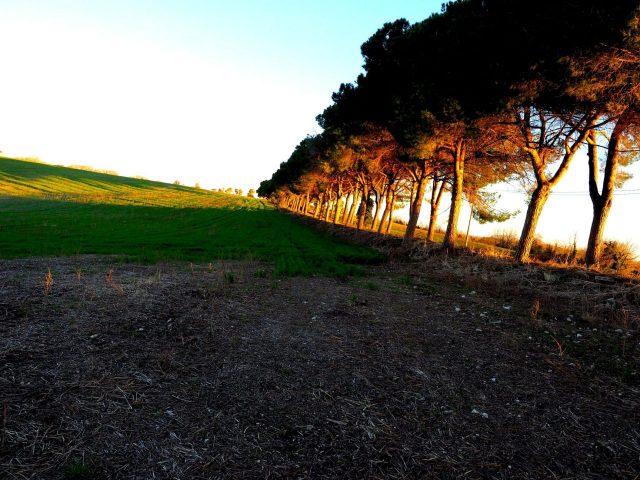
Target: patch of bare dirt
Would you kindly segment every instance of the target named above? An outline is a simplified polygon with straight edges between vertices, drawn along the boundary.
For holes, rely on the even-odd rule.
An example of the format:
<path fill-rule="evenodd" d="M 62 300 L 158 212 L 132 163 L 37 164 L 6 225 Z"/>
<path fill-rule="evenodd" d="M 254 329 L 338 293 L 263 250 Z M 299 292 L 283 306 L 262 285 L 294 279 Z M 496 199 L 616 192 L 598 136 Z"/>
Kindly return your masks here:
<path fill-rule="evenodd" d="M 181 479 L 248 478 L 635 478 L 640 472 L 639 347 L 636 285 L 581 287 L 585 295 L 604 294 L 585 308 L 572 280 L 546 276 L 541 270 L 518 274 L 501 264 L 431 257 L 412 263 L 393 263 L 369 268 L 366 277 L 345 281 L 323 278 L 271 279 L 266 265 L 231 262 L 203 265 L 138 266 L 111 264 L 108 259 L 82 257 L 2 262 L 0 272 L 0 477 L 14 479 L 109 478 L 164 478 Z"/>

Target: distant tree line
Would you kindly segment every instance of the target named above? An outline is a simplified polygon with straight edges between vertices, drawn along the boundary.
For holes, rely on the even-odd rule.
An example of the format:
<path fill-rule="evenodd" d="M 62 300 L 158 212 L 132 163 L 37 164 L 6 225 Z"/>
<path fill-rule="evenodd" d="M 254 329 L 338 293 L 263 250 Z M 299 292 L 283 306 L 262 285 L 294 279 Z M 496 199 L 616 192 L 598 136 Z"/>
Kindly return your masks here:
<path fill-rule="evenodd" d="M 433 239 L 439 204 L 446 193 L 451 199 L 443 248 L 454 250 L 461 204 L 466 198 L 479 221 L 505 220 L 511 212 L 495 211 L 496 199 L 485 188 L 502 181 L 524 179 L 530 199 L 515 255 L 518 261 L 528 260 L 539 217 L 552 191 L 565 174 L 579 149 L 586 149 L 589 165 L 588 188 L 594 212 L 585 262 L 589 265 L 597 263 L 603 243 L 603 233 L 615 191 L 629 176 L 619 168 L 635 160 L 638 152 L 640 45 L 640 18 L 637 0 L 539 0 L 535 3 L 509 0 L 459 0 L 444 4 L 441 12 L 413 25 L 402 19 L 384 25 L 363 44 L 364 72 L 353 83 L 341 84 L 330 105 L 316 118 L 324 133 L 304 138 L 271 178 L 262 182 L 257 194 L 271 198 L 281 206 L 331 221 L 386 232 L 399 201 L 410 205 L 405 242 L 412 242 L 424 198 L 431 207 L 427 238 Z"/>
<path fill-rule="evenodd" d="M 83 165 L 71 165 L 67 168 L 70 168 L 87 171 L 95 173 L 107 174 L 110 175 L 117 176 L 119 175 L 117 171 L 105 169 L 101 169 L 89 166 Z M 36 157 L 36 161 L 39 163 L 43 163 Z M 33 159 L 28 161 L 34 161 Z"/>
<path fill-rule="evenodd" d="M 214 192 L 217 192 L 242 196 L 244 193 L 243 189 L 239 188 L 238 188 L 226 187 L 228 188 L 223 188 L 213 189 Z M 249 197 L 255 197 L 256 193 L 256 189 L 251 188 L 247 192 L 246 196 Z"/>

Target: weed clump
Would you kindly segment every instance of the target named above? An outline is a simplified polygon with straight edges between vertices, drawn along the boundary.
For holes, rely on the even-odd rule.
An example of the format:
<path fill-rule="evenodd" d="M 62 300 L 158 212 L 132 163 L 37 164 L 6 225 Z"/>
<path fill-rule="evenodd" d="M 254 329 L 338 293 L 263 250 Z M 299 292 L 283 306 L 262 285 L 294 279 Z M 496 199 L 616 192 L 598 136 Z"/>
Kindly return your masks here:
<path fill-rule="evenodd" d="M 44 295 L 48 295 L 51 290 L 52 287 L 54 282 L 53 277 L 51 270 L 52 269 L 48 269 L 48 271 L 44 279 L 43 285 Z"/>
<path fill-rule="evenodd" d="M 600 268 L 617 272 L 623 272 L 629 269 L 633 264 L 636 258 L 632 244 L 628 242 L 623 242 L 612 240 L 608 240 L 604 242 L 604 246 L 600 260 Z"/>

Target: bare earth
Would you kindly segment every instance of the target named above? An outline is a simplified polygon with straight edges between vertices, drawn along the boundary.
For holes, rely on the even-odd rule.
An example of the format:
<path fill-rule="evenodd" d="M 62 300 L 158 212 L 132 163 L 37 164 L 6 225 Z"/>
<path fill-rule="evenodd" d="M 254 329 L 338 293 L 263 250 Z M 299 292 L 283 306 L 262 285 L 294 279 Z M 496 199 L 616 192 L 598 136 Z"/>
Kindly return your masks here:
<path fill-rule="evenodd" d="M 638 316 L 639 285 L 602 283 L 583 274 L 550 276 L 532 267 L 513 268 L 496 260 L 480 264 L 441 257 L 369 267 L 366 277 L 343 280 L 320 278 L 271 279 L 267 266 L 251 263 L 143 266 L 110 264 L 110 259 L 80 258 L 4 261 L 0 266 L 0 479 L 111 478 L 205 479 L 216 478 L 636 478 L 640 473 L 640 392 Z M 45 278 L 50 267 L 53 281 L 46 293 Z"/>

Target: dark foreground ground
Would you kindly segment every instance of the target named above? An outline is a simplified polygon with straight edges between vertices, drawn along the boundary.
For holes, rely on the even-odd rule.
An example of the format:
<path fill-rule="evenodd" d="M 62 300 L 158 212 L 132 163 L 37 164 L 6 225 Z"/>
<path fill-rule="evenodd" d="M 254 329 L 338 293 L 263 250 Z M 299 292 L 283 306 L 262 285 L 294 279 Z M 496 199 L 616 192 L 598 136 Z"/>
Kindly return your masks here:
<path fill-rule="evenodd" d="M 372 267 L 365 277 L 346 281 L 323 278 L 270 279 L 268 266 L 246 263 L 157 266 L 110 265 L 108 260 L 83 257 L 2 262 L 0 272 L 0 479 L 110 478 L 171 479 L 250 478 L 636 478 L 640 472 L 638 285 L 610 283 L 584 274 L 556 274 L 484 260 L 482 264 L 461 259 L 428 258 L 419 262 Z M 50 267 L 53 279 L 44 280 Z"/>

